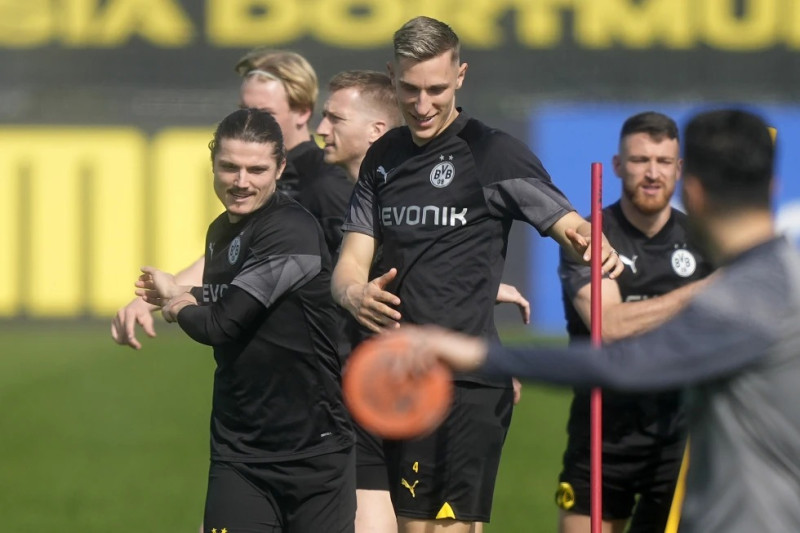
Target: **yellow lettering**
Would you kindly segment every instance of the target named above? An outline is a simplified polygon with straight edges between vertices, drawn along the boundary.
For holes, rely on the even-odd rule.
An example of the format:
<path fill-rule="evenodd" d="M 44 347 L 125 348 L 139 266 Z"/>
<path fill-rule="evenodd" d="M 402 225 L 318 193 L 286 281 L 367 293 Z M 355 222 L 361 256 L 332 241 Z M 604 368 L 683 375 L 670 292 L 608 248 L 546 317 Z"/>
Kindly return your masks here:
<path fill-rule="evenodd" d="M 338 46 L 356 48 L 368 48 L 378 46 L 391 41 L 393 32 L 406 22 L 403 3 L 395 1 L 373 0 L 325 0 L 317 3 L 315 10 L 316 14 L 316 23 L 312 26 L 315 36 L 323 41 L 337 44 Z"/>
<path fill-rule="evenodd" d="M 141 209 L 143 201 L 140 183 L 145 152 L 144 140 L 140 133 L 129 130 L 44 130 L 7 128 L 0 131 L 0 144 L 5 152 L 0 169 L 0 181 L 17 194 L 4 197 L 4 218 L 9 228 L 4 256 L 10 256 L 16 264 L 3 260 L 0 264 L 0 275 L 8 276 L 19 289 L 0 288 L 0 310 L 5 313 L 21 307 L 33 316 L 69 316 L 85 311 L 88 304 L 96 314 L 107 314 L 132 296 L 130 283 L 135 277 L 135 269 L 131 267 L 142 255 Z"/>
<path fill-rule="evenodd" d="M 418 473 L 419 469 L 419 463 L 416 461 L 415 461 L 412 466 L 412 470 L 416 473 Z"/>
<path fill-rule="evenodd" d="M 537 0 L 531 1 L 517 0 L 517 37 L 520 43 L 531 48 L 551 48 L 559 45 L 563 38 L 563 12 L 568 8 L 574 8 L 576 4 L 581 3 L 582 0 Z"/>
<path fill-rule="evenodd" d="M 755 50 L 767 48 L 773 45 L 778 41 L 777 32 L 780 27 L 780 12 L 778 0 L 745 0 L 743 14 L 740 18 L 736 13 L 737 0 L 705 0 L 702 4 L 702 11 L 697 19 L 704 22 L 704 34 L 706 41 L 710 46 L 724 50 L 738 51 L 743 50 Z"/>
<path fill-rule="evenodd" d="M 144 253 L 145 225 L 147 192 L 143 186 L 143 177 L 147 175 L 145 168 L 147 147 L 144 136 L 138 132 L 124 130 L 105 132 L 101 130 L 85 135 L 85 142 L 101 147 L 102 151 L 92 155 L 91 188 L 89 207 L 90 216 L 87 221 L 88 243 L 84 250 L 90 260 L 88 296 L 88 307 L 94 315 L 109 316 L 121 305 L 133 298 L 131 283 L 138 275 Z"/>
<path fill-rule="evenodd" d="M 212 45 L 224 47 L 239 46 L 277 45 L 299 38 L 305 31 L 304 15 L 314 8 L 298 1 L 278 0 L 207 0 L 206 13 L 208 39 Z"/>
<path fill-rule="evenodd" d="M 48 0 L 29 0 L 25 1 L 0 1 L 0 46 L 25 48 L 30 47 L 35 47 L 46 44 L 50 39 L 54 24 L 53 13 Z"/>
<path fill-rule="evenodd" d="M 499 24 L 499 19 L 510 10 L 513 1 L 489 0 L 469 0 L 468 5 L 463 3 L 453 10 L 451 15 L 444 20 L 452 25 L 466 45 L 478 48 L 495 48 L 504 42 L 504 33 Z"/>
<path fill-rule="evenodd" d="M 225 210 L 213 192 L 212 172 L 208 145 L 213 129 L 180 129 L 163 130 L 153 141 L 153 177 L 148 188 L 148 197 L 152 202 L 155 214 L 154 233 L 149 236 L 149 246 L 153 251 L 153 263 L 160 268 L 174 272 L 184 268 L 203 255 L 206 230 L 211 221 Z"/>
<path fill-rule="evenodd" d="M 785 29 L 786 37 L 786 43 L 791 49 L 796 49 L 800 48 L 800 2 L 797 2 L 789 0 L 784 7 L 784 13 L 782 17 L 782 29 Z"/>
<path fill-rule="evenodd" d="M 192 24 L 175 0 L 111 0 L 104 2 L 97 0 L 69 0 L 64 2 L 63 27 L 63 40 L 66 45 L 77 47 L 85 46 L 114 47 L 126 43 L 135 35 L 161 47 L 178 47 L 187 45 L 192 41 L 194 32 Z"/>
<path fill-rule="evenodd" d="M 0 131 L 0 188 L 3 192 L 0 196 L 0 225 L 3 229 L 0 233 L 0 278 L 6 281 L 0 285 L 0 316 L 12 316 L 20 311 L 21 304 L 20 283 L 22 271 L 21 242 L 22 214 L 21 195 L 23 165 L 26 158 L 20 151 L 27 147 L 27 143 L 21 143 L 15 129 L 6 128 Z"/>
<path fill-rule="evenodd" d="M 609 0 L 601 1 L 583 0 L 580 8 L 576 12 L 575 34 L 577 42 L 589 48 L 608 48 L 616 44 L 621 44 L 627 48 L 640 49 L 651 48 L 658 45 L 676 49 L 688 48 L 695 44 L 691 24 L 691 8 L 697 5 L 689 0 L 650 0 L 646 2 L 635 3 L 630 0 Z"/>

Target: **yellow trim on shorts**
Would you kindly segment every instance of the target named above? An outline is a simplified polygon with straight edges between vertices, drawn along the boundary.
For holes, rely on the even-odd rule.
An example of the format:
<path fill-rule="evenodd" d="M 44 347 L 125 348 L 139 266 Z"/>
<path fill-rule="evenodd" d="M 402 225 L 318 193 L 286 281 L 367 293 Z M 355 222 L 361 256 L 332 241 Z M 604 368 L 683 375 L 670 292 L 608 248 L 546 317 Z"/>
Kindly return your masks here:
<path fill-rule="evenodd" d="M 435 519 L 457 519 L 452 508 L 448 502 L 445 502 L 437 514 Z"/>

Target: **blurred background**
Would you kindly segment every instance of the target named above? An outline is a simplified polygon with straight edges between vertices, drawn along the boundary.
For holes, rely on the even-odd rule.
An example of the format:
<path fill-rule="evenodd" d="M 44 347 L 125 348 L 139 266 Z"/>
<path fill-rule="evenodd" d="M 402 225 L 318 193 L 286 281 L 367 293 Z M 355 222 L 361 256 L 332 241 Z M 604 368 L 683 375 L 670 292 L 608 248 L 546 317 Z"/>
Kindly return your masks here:
<path fill-rule="evenodd" d="M 199 256 L 208 222 L 221 210 L 211 190 L 207 145 L 216 122 L 237 106 L 239 80 L 232 67 L 245 52 L 256 46 L 287 48 L 305 55 L 317 70 L 322 92 L 312 124 L 316 126 L 328 79 L 342 69 L 383 69 L 391 54 L 391 34 L 407 20 L 422 13 L 449 22 L 460 36 L 469 71 L 457 101 L 469 114 L 526 140 L 581 213 L 588 213 L 590 162 L 605 164 L 605 204 L 617 199 L 620 186 L 610 167 L 621 124 L 631 114 L 650 109 L 668 113 L 681 123 L 700 108 L 737 104 L 758 111 L 779 131 L 777 214 L 782 229 L 800 242 L 800 150 L 800 1 L 791 0 L 0 0 L 0 280 L 0 328 L 3 349 L 0 361 L 0 475 L 0 519 L 14 531 L 192 531 L 200 522 L 207 455 L 207 421 L 212 364 L 208 352 L 159 322 L 159 337 L 138 354 L 112 345 L 107 325 L 115 310 L 129 301 L 140 264 L 153 264 L 168 270 L 180 269 Z M 494 531 L 537 531 L 555 528 L 554 490 L 569 391 L 529 387 L 511 434 L 499 484 Z M 520 329 L 517 311 L 498 306 L 497 318 L 509 343 L 564 334 L 555 245 L 519 223 L 513 229 L 504 281 L 517 285 L 534 306 L 532 328 Z"/>

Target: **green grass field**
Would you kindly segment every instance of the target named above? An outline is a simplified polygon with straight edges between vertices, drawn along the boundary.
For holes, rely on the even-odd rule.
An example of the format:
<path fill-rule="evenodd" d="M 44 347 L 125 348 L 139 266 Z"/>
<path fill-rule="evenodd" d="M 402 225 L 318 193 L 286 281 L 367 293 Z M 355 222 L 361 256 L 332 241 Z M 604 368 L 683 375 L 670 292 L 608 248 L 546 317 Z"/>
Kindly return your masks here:
<path fill-rule="evenodd" d="M 201 520 L 208 459 L 208 422 L 213 365 L 210 349 L 189 341 L 176 328 L 159 322 L 159 338 L 146 341 L 141 352 L 119 347 L 110 340 L 107 323 L 59 323 L 13 322 L 1 324 L 0 391 L 0 518 L 4 530 L 18 532 L 47 532 L 58 531 L 88 533 L 195 532 Z M 493 520 L 486 532 L 554 532 L 557 514 L 553 499 L 565 435 L 564 429 L 569 398 L 568 390 L 525 386 L 522 401 L 515 412 L 496 488 Z M 505 337 L 514 343 L 525 340 L 524 333 L 510 333 Z"/>

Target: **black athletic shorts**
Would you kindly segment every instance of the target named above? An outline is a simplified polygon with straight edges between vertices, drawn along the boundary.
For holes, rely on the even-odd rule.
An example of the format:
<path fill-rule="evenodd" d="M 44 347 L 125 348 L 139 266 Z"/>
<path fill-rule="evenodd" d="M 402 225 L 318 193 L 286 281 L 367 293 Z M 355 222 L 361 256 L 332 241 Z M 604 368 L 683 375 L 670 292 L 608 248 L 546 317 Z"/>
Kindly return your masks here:
<path fill-rule="evenodd" d="M 422 519 L 450 518 L 455 520 L 489 522 L 494 488 L 501 452 L 511 419 L 513 407 L 513 390 L 509 388 L 495 388 L 468 382 L 455 382 L 452 410 L 441 426 L 431 435 L 417 439 L 402 441 L 386 441 L 385 446 L 389 474 L 390 492 L 397 515 L 409 518 Z"/>
<path fill-rule="evenodd" d="M 305 459 L 265 463 L 231 463 L 211 460 L 204 518 L 204 531 L 208 533 L 226 530 L 232 533 L 305 533 L 310 532 L 353 533 L 356 506 L 355 491 L 355 451 L 351 448 Z"/>
<path fill-rule="evenodd" d="M 685 435 L 683 429 L 683 416 L 678 406 L 668 397 L 661 407 L 650 399 L 638 404 L 620 404 L 603 406 L 603 520 L 632 519 L 628 533 L 638 533 L 664 530 L 674 494 L 685 446 Z M 588 410 L 576 408 L 575 404 L 574 400 L 570 416 L 567 448 L 563 457 L 563 469 L 559 477 L 559 485 L 556 496 L 556 503 L 563 510 L 584 515 L 590 515 L 590 455 Z"/>
<path fill-rule="evenodd" d="M 386 460 L 384 450 L 384 440 L 369 432 L 354 421 L 353 425 L 356 437 L 356 489 L 389 491 L 389 484 Z"/>

